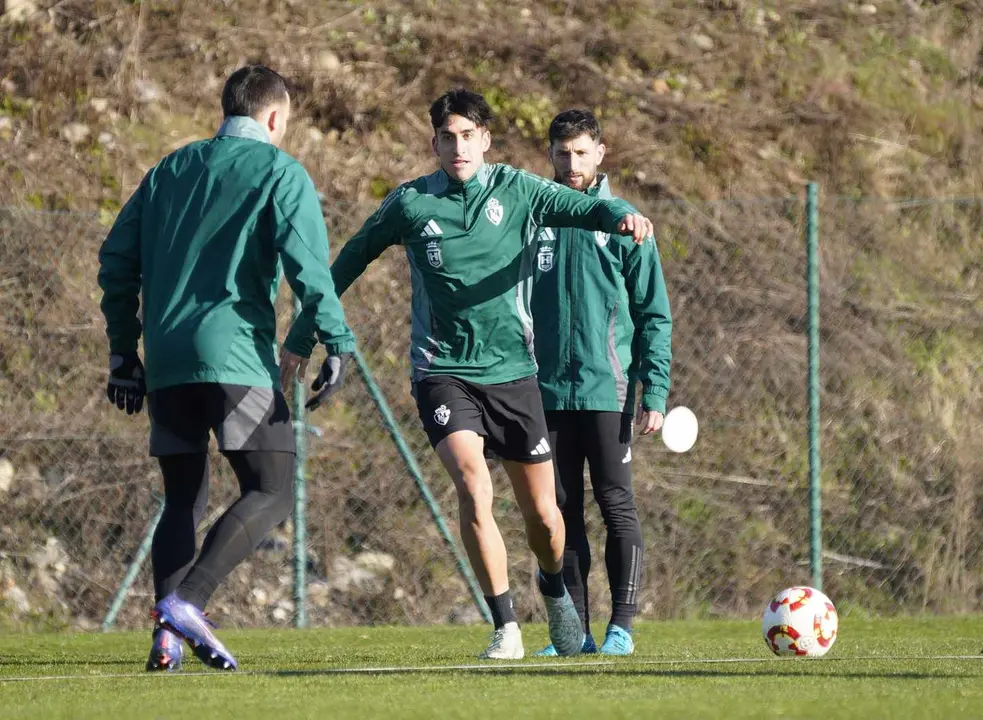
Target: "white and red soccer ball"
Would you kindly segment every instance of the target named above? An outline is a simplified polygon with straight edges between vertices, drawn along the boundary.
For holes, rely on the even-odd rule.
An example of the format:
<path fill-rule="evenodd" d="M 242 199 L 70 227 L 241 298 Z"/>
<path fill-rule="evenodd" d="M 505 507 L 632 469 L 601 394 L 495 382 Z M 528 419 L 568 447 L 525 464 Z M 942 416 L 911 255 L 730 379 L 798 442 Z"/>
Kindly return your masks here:
<path fill-rule="evenodd" d="M 766 643 L 775 655 L 782 656 L 821 657 L 826 654 L 836 640 L 838 629 L 838 617 L 835 607 L 827 596 L 815 588 L 796 586 L 781 591 L 765 608 L 762 623 L 762 632 Z"/>

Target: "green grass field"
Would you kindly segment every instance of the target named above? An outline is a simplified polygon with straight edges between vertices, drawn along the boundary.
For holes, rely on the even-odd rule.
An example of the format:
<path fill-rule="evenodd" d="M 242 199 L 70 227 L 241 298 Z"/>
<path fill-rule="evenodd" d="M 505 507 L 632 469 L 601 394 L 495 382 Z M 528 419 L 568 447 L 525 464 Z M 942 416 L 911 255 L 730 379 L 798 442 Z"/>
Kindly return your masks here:
<path fill-rule="evenodd" d="M 190 655 L 182 672 L 168 675 L 143 673 L 149 633 L 0 636 L 0 716 L 7 718 L 276 718 L 541 718 L 552 717 L 641 718 L 928 718 L 983 717 L 983 618 L 858 620 L 841 618 L 840 636 L 827 658 L 812 661 L 772 658 L 760 637 L 758 623 L 725 621 L 645 623 L 637 628 L 638 653 L 630 659 L 611 659 L 587 656 L 563 660 L 527 660 L 509 664 L 481 664 L 473 658 L 488 637 L 485 627 L 373 628 L 226 632 L 221 635 L 240 660 L 239 673 L 208 671 Z M 531 624 L 523 629 L 528 653 L 546 643 L 545 627 Z"/>

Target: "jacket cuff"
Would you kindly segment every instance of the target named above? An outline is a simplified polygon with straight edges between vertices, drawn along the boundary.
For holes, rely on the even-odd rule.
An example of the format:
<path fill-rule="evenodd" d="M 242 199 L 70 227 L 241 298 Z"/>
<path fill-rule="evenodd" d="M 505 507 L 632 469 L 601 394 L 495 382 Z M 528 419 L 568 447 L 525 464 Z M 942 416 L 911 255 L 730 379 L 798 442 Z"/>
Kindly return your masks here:
<path fill-rule="evenodd" d="M 606 224 L 610 229 L 602 228 L 611 234 L 617 234 L 617 226 L 624 217 L 634 212 L 632 207 L 620 199 L 605 201 L 604 210 L 606 216 L 602 224 Z"/>
<path fill-rule="evenodd" d="M 666 393 L 660 389 L 656 388 L 647 388 L 643 390 L 642 401 L 642 408 L 646 411 L 654 411 L 665 415 L 667 402 Z"/>
<path fill-rule="evenodd" d="M 282 346 L 289 352 L 302 358 L 310 358 L 317 341 L 313 335 L 306 336 L 300 333 L 289 333 Z"/>
<path fill-rule="evenodd" d="M 120 355 L 133 354 L 138 352 L 139 342 L 139 337 L 133 337 L 129 334 L 123 335 L 115 335 L 111 336 L 107 333 L 109 341 L 110 354 L 116 354 Z"/>
<path fill-rule="evenodd" d="M 351 354 L 355 352 L 356 346 L 354 339 L 349 339 L 336 342 L 326 343 L 325 346 L 329 355 Z"/>

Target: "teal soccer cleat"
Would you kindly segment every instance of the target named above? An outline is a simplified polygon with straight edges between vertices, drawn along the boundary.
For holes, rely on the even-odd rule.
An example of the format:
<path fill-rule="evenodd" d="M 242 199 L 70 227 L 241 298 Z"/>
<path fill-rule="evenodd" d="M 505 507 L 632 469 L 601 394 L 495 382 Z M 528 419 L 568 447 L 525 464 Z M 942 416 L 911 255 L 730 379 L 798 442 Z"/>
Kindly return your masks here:
<path fill-rule="evenodd" d="M 582 654 L 596 654 L 598 651 L 595 640 L 591 634 L 587 634 L 584 641 L 581 651 Z M 557 657 L 558 654 L 554 646 L 551 644 L 534 654 L 533 657 Z"/>
<path fill-rule="evenodd" d="M 578 612 L 568 591 L 564 588 L 563 596 L 559 598 L 554 598 L 544 593 L 543 597 L 547 612 L 549 633 L 551 643 L 559 656 L 571 656 L 580 653 L 584 643 L 585 635 Z"/>
<path fill-rule="evenodd" d="M 608 625 L 605 639 L 599 650 L 600 654 L 614 656 L 627 656 L 633 654 L 634 650 L 634 643 L 630 633 L 617 625 Z"/>

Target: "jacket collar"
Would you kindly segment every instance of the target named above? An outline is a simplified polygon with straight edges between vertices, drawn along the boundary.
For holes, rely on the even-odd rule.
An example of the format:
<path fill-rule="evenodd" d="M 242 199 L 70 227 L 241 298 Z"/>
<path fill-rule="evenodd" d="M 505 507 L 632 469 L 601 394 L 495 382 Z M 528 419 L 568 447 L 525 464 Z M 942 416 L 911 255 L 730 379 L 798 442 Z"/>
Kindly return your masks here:
<path fill-rule="evenodd" d="M 585 191 L 587 195 L 601 199 L 613 199 L 614 197 L 609 184 L 607 174 L 598 174 L 594 185 Z"/>
<path fill-rule="evenodd" d="M 222 137 L 227 136 L 254 140 L 267 143 L 271 142 L 269 134 L 262 124 L 250 117 L 246 116 L 232 116 L 225 119 L 225 120 L 217 132 L 215 137 Z"/>
<path fill-rule="evenodd" d="M 440 184 L 453 189 L 470 191 L 480 187 L 486 187 L 491 173 L 491 168 L 487 163 L 483 162 L 476 171 L 467 181 L 461 182 L 450 177 L 442 167 L 436 173 L 440 180 Z"/>

